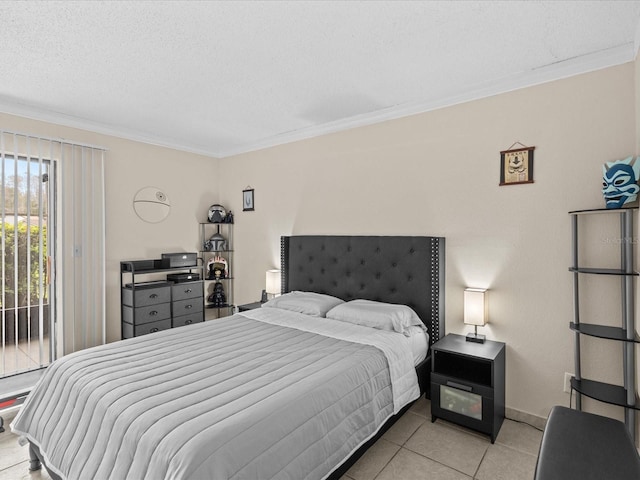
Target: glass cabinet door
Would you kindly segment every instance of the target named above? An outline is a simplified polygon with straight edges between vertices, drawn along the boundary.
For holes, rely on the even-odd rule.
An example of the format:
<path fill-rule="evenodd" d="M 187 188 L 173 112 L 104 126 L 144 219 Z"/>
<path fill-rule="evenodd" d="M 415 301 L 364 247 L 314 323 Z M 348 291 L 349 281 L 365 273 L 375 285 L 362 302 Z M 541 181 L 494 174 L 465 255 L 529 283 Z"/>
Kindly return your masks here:
<path fill-rule="evenodd" d="M 465 391 L 445 385 L 440 385 L 440 408 L 456 413 L 470 417 L 474 419 L 482 421 L 482 396 L 477 394 Z"/>

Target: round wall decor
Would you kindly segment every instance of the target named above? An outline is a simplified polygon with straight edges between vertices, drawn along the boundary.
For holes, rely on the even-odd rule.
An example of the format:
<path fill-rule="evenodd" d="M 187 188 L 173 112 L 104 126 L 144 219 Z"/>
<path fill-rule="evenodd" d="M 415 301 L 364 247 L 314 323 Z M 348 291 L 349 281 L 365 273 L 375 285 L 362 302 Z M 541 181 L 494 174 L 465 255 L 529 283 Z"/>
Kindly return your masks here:
<path fill-rule="evenodd" d="M 149 186 L 143 188 L 135 194 L 133 204 L 134 210 L 138 217 L 144 221 L 150 223 L 158 223 L 164 220 L 169 214 L 171 209 L 171 205 L 167 195 L 163 191 L 156 187 Z"/>

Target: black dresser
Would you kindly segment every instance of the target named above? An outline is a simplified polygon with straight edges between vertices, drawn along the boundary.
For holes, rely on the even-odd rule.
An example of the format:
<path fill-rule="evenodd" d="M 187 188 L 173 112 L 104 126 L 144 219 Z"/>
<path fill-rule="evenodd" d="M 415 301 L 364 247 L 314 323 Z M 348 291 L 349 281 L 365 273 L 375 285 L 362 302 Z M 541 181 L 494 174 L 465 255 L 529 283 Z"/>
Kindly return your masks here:
<path fill-rule="evenodd" d="M 151 263 L 147 266 L 139 261 L 121 262 L 121 314 L 122 338 L 125 339 L 204 321 L 204 285 L 202 279 L 202 268 L 198 266 L 167 268 L 155 266 Z M 157 277 L 167 273 L 169 277 L 174 276 L 176 272 L 182 272 L 191 273 L 197 280 L 178 282 L 173 282 L 161 279 L 145 280 L 150 276 Z M 127 276 L 131 281 L 126 283 Z"/>

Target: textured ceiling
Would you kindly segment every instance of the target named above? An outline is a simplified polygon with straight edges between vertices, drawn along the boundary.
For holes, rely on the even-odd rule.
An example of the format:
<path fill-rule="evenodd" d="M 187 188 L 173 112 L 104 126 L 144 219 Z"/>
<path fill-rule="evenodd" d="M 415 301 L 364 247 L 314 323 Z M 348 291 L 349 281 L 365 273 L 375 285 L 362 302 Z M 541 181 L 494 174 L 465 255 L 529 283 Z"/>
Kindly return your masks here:
<path fill-rule="evenodd" d="M 427 110 L 630 61 L 636 56 L 640 33 L 640 1 L 357 1 L 237 2 L 155 1 L 71 2 L 1 1 L 0 6 L 0 111 L 7 112 L 209 155 L 221 157 Z"/>

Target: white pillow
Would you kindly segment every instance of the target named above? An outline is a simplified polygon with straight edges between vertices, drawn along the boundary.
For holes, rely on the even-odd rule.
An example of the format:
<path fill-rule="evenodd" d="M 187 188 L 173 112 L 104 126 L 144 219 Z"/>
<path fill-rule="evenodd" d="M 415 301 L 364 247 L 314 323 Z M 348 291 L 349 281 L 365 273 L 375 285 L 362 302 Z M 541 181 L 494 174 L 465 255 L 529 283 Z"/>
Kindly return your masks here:
<path fill-rule="evenodd" d="M 356 324 L 389 331 L 395 331 L 410 336 L 409 326 L 418 326 L 424 329 L 424 325 L 414 310 L 405 305 L 393 304 L 378 302 L 367 300 L 355 300 L 338 305 L 325 314 L 327 318 Z"/>
<path fill-rule="evenodd" d="M 297 312 L 313 316 L 324 317 L 327 312 L 344 301 L 338 298 L 328 295 L 311 292 L 293 291 L 274 298 L 263 304 L 262 307 L 273 308 L 278 308 Z"/>

